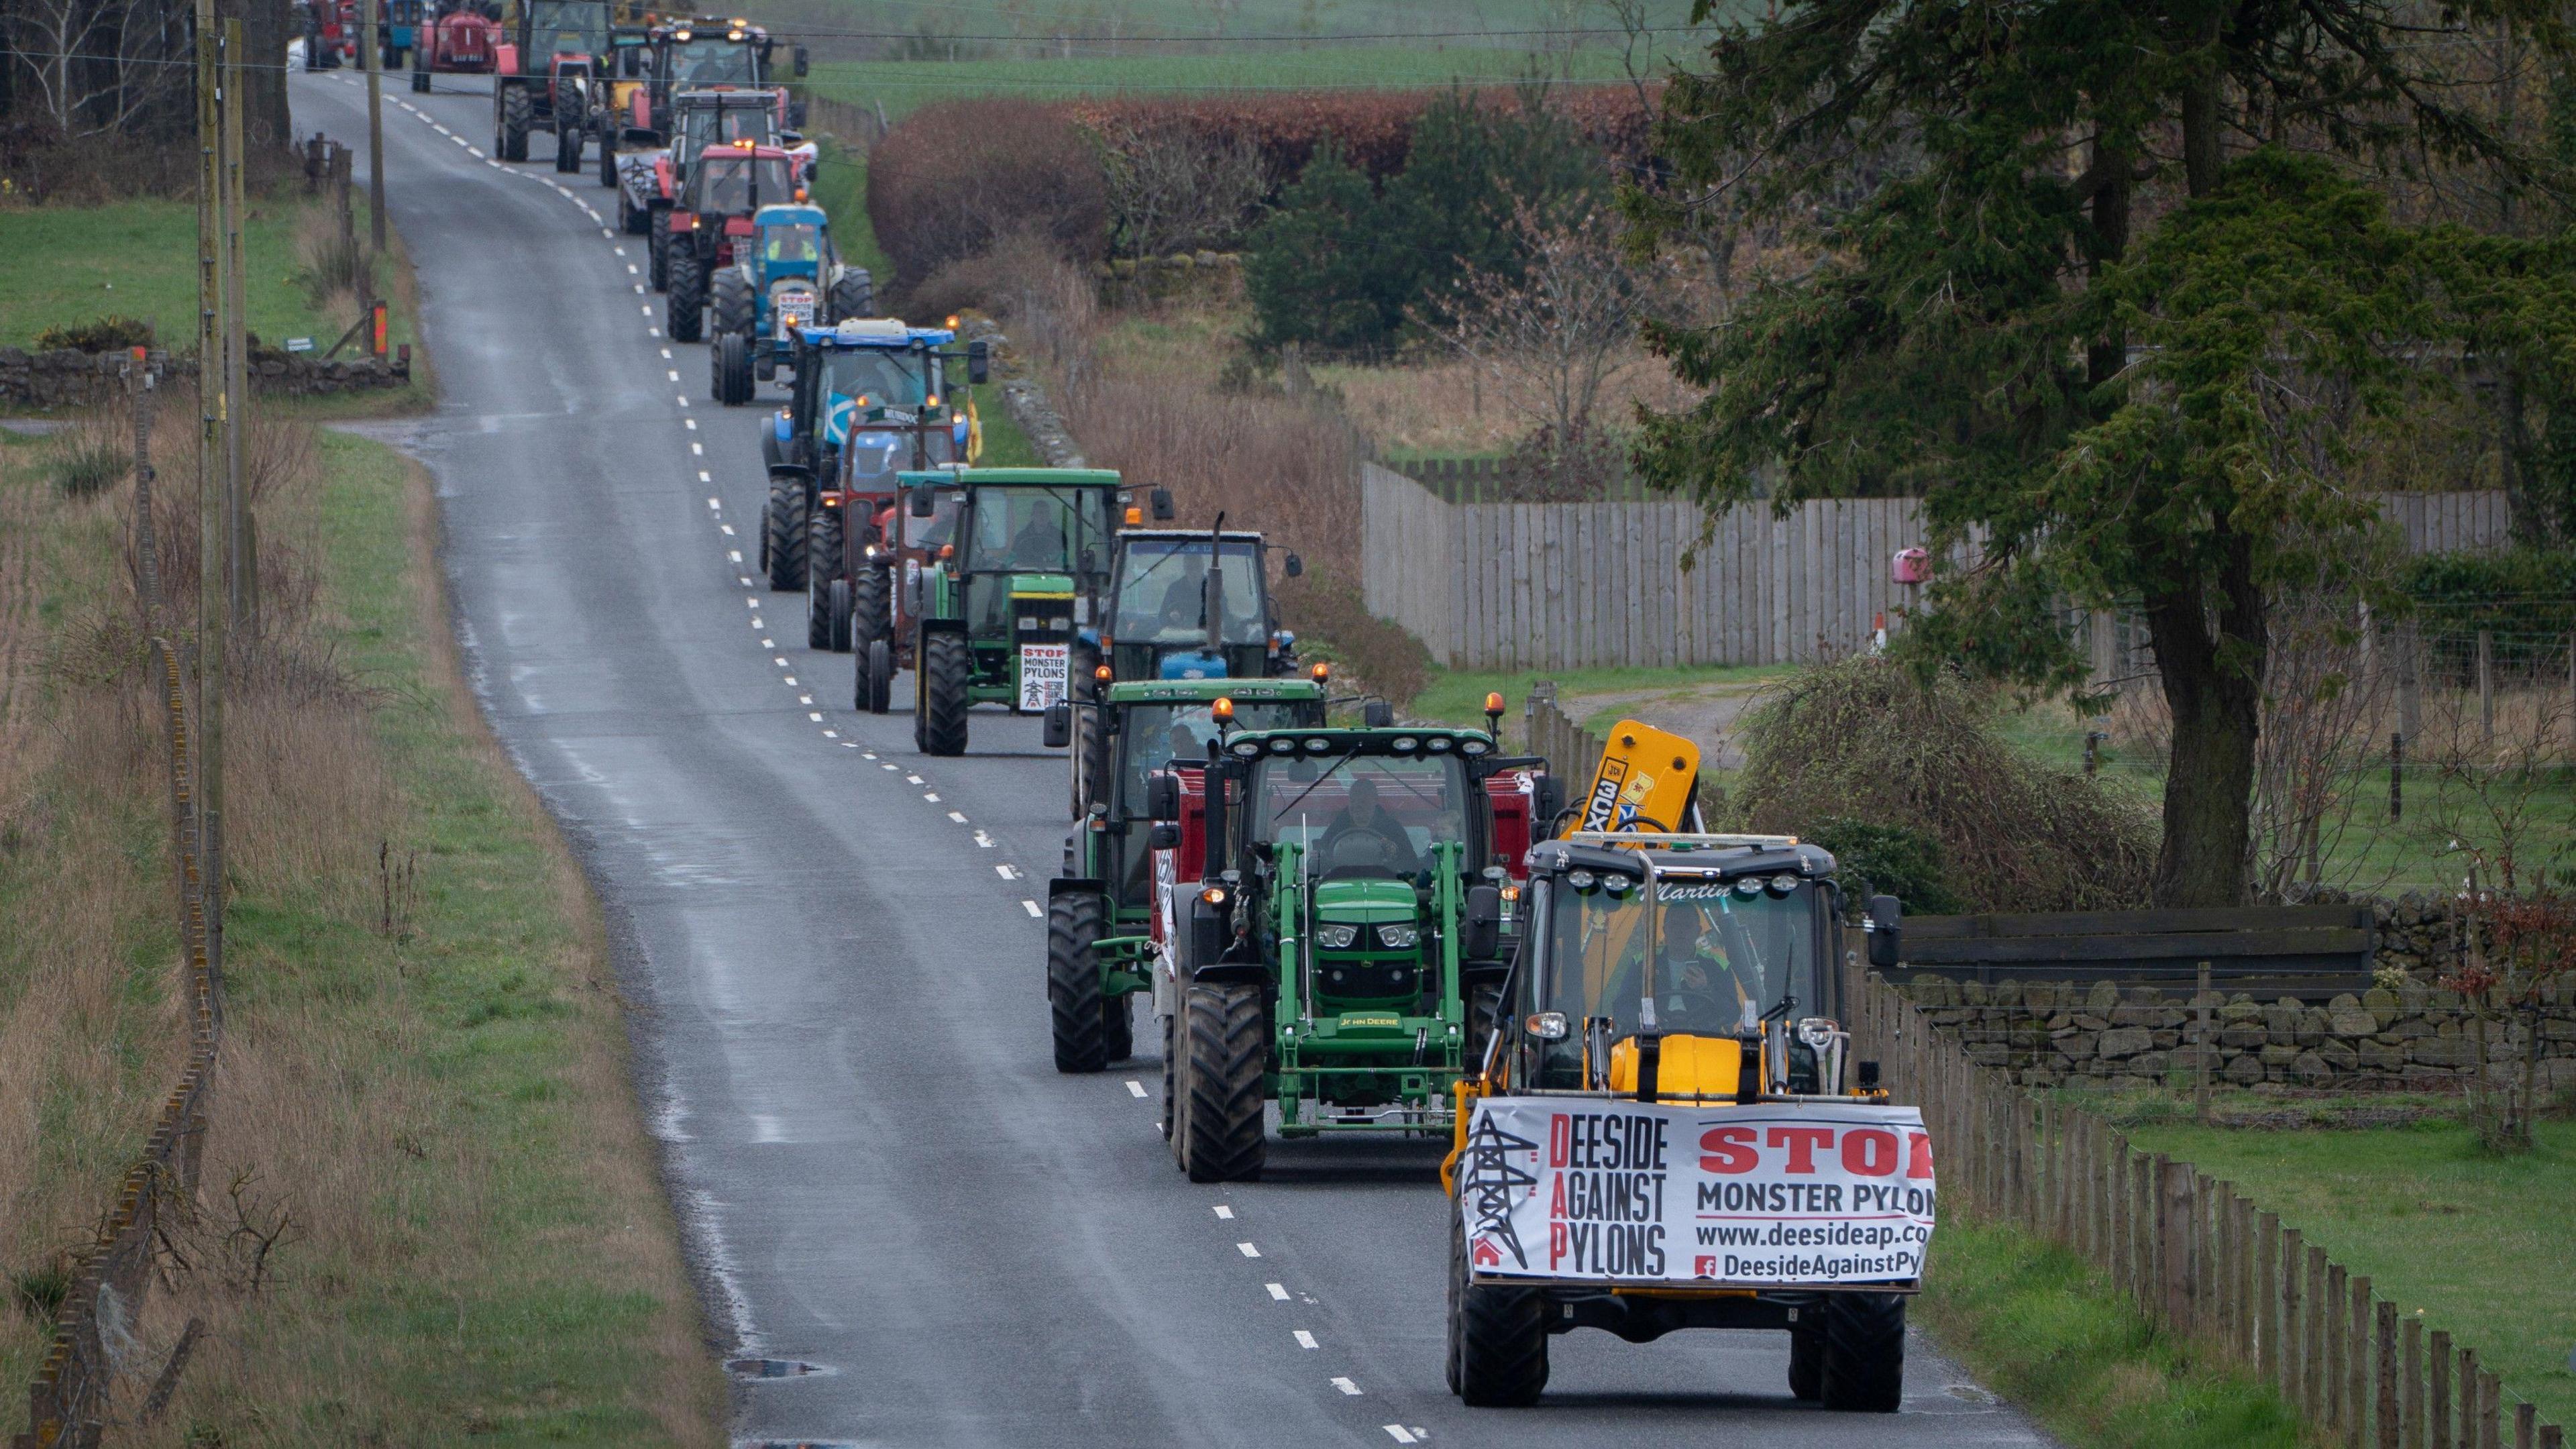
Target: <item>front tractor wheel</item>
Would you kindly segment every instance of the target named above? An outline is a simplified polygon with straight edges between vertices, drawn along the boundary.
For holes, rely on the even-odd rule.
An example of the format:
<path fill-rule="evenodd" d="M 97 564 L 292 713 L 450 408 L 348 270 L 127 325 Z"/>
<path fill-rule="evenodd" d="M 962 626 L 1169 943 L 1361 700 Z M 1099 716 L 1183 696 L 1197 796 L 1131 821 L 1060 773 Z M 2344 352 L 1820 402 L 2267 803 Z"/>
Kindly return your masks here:
<path fill-rule="evenodd" d="M 895 668 L 891 646 L 888 640 L 880 638 L 865 643 L 859 651 L 856 707 L 863 712 L 882 715 L 890 711 L 892 678 Z"/>
<path fill-rule="evenodd" d="M 647 207 L 644 227 L 648 240 L 648 281 L 653 292 L 667 291 L 670 248 L 670 210 L 666 207 Z"/>
<path fill-rule="evenodd" d="M 771 590 L 783 592 L 804 589 L 806 573 L 807 510 L 805 493 L 800 481 L 791 476 L 774 479 L 764 515 L 763 545 Z"/>
<path fill-rule="evenodd" d="M 706 281 L 702 267 L 689 239 L 674 236 L 668 244 L 665 332 L 672 341 L 696 343 L 702 339 Z"/>
<path fill-rule="evenodd" d="M 1189 1100 L 1185 1115 L 1187 1171 L 1193 1182 L 1246 1181 L 1259 1178 L 1266 1153 L 1264 1077 L 1266 1066 L 1265 1016 L 1259 987 L 1234 983 L 1189 986 L 1184 1004 Z"/>
<path fill-rule="evenodd" d="M 747 357 L 755 322 L 756 300 L 751 284 L 738 267 L 730 266 L 717 270 L 710 280 L 708 290 L 710 331 L 717 335 L 736 334 L 743 338 Z"/>
<path fill-rule="evenodd" d="M 921 752 L 933 756 L 960 756 L 968 745 L 971 672 L 971 654 L 967 638 L 961 633 L 941 632 L 926 636 L 917 665 L 916 743 Z"/>
<path fill-rule="evenodd" d="M 497 157 L 506 162 L 523 162 L 527 159 L 528 133 L 533 125 L 533 101 L 526 89 L 516 85 L 505 85 L 500 96 L 494 149 Z"/>
<path fill-rule="evenodd" d="M 831 322 L 836 323 L 853 318 L 867 317 L 873 312 L 873 288 L 871 274 L 864 268 L 846 267 L 832 282 L 828 294 Z"/>
<path fill-rule="evenodd" d="M 1825 1409 L 1848 1412 L 1893 1413 L 1900 1409 L 1903 1376 L 1905 1299 L 1893 1293 L 1844 1292 L 1824 1295 L 1819 1394 Z"/>
<path fill-rule="evenodd" d="M 1469 1272 L 1468 1251 L 1462 1213 L 1454 1199 L 1451 1208 L 1451 1270 L 1448 1335 L 1449 1382 L 1466 1405 L 1477 1407 L 1522 1407 L 1534 1403 L 1543 1391 L 1549 1375 L 1546 1300 L 1538 1290 L 1472 1282 Z"/>
<path fill-rule="evenodd" d="M 848 653 L 853 651 L 853 638 L 851 624 L 852 610 L 850 584 L 847 579 L 833 579 L 827 591 L 827 608 L 832 627 L 829 648 L 834 652 Z"/>
<path fill-rule="evenodd" d="M 863 558 L 851 584 L 850 632 L 854 648 L 863 651 L 873 642 L 892 640 L 892 588 L 890 570 L 877 559 Z"/>
<path fill-rule="evenodd" d="M 746 340 L 742 334 L 719 329 L 710 350 L 710 397 L 721 406 L 740 406 L 751 402 L 754 388 Z"/>
<path fill-rule="evenodd" d="M 582 168 L 585 135 L 575 124 L 562 118 L 558 111 L 556 142 L 555 169 L 562 174 L 577 174 Z"/>
<path fill-rule="evenodd" d="M 1095 1073 L 1126 1053 L 1112 1053 L 1105 1020 L 1113 1008 L 1123 1017 L 1128 1004 L 1124 997 L 1110 998 L 1103 994 L 1100 966 L 1094 944 L 1103 933 L 1103 903 L 1099 896 L 1086 893 L 1061 894 L 1049 901 L 1046 992 L 1050 1010 L 1053 1057 L 1057 1071 L 1068 1073 Z"/>

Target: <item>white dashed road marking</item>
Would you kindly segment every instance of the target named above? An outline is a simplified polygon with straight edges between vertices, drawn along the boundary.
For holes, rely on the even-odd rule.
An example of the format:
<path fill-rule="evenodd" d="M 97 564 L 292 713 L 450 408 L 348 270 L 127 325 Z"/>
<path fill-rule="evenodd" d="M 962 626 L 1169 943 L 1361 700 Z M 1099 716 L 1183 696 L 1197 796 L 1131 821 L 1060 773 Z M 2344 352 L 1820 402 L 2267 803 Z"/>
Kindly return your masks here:
<path fill-rule="evenodd" d="M 1334 1386 L 1346 1396 L 1360 1396 L 1362 1392 L 1356 1384 L 1348 1377 L 1336 1376 L 1331 1381 Z"/>
<path fill-rule="evenodd" d="M 1293 1336 L 1301 1347 L 1310 1350 L 1319 1349 L 1319 1344 L 1314 1335 L 1308 1330 L 1299 1329 L 1294 1331 Z"/>
<path fill-rule="evenodd" d="M 1236 1245 L 1243 1256 L 1256 1259 L 1262 1256 L 1256 1245 L 1250 1242 L 1241 1242 Z"/>
<path fill-rule="evenodd" d="M 1024 899 L 1021 904 L 1031 918 L 1043 918 L 1044 913 L 1035 901 Z"/>
<path fill-rule="evenodd" d="M 1273 1282 L 1265 1284 L 1266 1289 L 1272 1299 L 1276 1301 L 1289 1301 L 1290 1294 L 1283 1284 Z"/>
<path fill-rule="evenodd" d="M 1139 1099 L 1144 1099 L 1149 1095 L 1140 1080 L 1129 1079 L 1124 1084 L 1130 1092 L 1132 1097 Z"/>

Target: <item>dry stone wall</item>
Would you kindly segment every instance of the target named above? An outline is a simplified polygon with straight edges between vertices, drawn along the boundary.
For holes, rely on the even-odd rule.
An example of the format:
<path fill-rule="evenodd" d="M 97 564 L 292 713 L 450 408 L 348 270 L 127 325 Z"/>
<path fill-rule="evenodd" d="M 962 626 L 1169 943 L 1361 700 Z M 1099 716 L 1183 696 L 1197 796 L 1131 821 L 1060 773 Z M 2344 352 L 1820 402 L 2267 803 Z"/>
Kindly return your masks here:
<path fill-rule="evenodd" d="M 0 346 L 0 405 L 45 409 L 87 406 L 121 393 L 127 354 L 119 352 L 90 353 L 67 349 L 35 351 Z M 268 395 L 303 396 L 396 388 L 411 380 L 408 357 L 327 359 L 305 354 L 256 352 L 251 370 L 253 390 Z M 172 353 L 160 363 L 165 376 L 193 378 L 196 368 L 194 356 Z"/>

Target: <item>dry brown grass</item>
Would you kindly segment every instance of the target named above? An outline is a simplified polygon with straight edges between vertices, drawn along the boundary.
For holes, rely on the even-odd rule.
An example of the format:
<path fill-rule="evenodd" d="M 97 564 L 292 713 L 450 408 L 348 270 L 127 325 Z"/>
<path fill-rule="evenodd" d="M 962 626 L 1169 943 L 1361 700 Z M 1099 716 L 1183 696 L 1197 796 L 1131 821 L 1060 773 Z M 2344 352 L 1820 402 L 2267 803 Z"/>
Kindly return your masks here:
<path fill-rule="evenodd" d="M 567 852 L 475 713 L 444 633 L 426 480 L 412 471 L 404 530 L 372 541 L 355 530 L 307 431 L 281 426 L 257 437 L 263 628 L 242 645 L 227 726 L 228 834 L 236 906 L 229 1011 L 200 1191 L 136 1333 L 137 1364 L 155 1365 L 192 1317 L 206 1330 L 170 1415 L 125 1443 L 192 1444 L 396 1444 L 489 1430 L 596 1443 L 719 1443 L 724 1408 L 625 1070 L 625 1043 L 600 923 Z M 161 746 L 117 517 L 130 489 L 85 505 L 19 486 L 20 467 L 0 477 L 0 519 L 34 518 L 62 610 L 44 641 L 51 750 L 16 821 L 36 848 L 0 852 L 0 905 L 14 912 L 0 943 L 0 1272 L 38 1284 L 88 1232 L 180 1064 Z M 196 562 L 186 440 L 163 428 L 160 560 L 185 635 Z M 0 1305 L 0 1384 L 23 1384 L 46 1334 L 41 1313 Z M 373 544 L 386 556 L 362 598 L 348 593 L 352 557 Z M 551 1384 L 532 1396 L 513 1372 L 552 1353 Z M 343 662 L 339 639 L 407 640 Z M 25 640 L 0 629 L 0 659 L 17 659 Z"/>
<path fill-rule="evenodd" d="M 1481 456 L 1505 454 L 1531 434 L 1535 419 L 1506 405 L 1473 362 L 1432 353 L 1422 360 L 1395 366 L 1326 365 L 1311 369 L 1318 383 L 1340 392 L 1345 413 L 1381 453 L 1399 456 Z M 1613 428 L 1626 428 L 1640 404 L 1666 412 L 1687 406 L 1697 394 L 1674 378 L 1667 363 L 1633 346 L 1623 353 L 1601 399 L 1598 417 Z"/>

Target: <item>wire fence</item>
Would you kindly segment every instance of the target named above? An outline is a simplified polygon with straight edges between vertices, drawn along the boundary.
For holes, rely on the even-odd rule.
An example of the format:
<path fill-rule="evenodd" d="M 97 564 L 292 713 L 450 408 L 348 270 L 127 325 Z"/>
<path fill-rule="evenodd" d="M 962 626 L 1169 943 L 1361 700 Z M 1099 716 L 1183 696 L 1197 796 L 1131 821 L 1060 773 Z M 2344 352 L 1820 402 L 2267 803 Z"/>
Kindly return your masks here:
<path fill-rule="evenodd" d="M 145 1361 L 137 1331 L 156 1273 L 158 1250 L 195 1199 L 223 1021 L 220 945 L 211 938 L 206 887 L 217 869 L 203 839 L 197 798 L 194 724 L 180 650 L 171 640 L 172 622 L 161 596 L 152 526 L 150 466 L 138 459 L 134 522 L 138 580 L 161 678 L 170 798 L 174 880 L 189 1003 L 190 1043 L 187 1063 L 72 1276 L 55 1323 L 55 1338 L 29 1389 L 29 1428 L 12 1439 L 13 1449 L 89 1449 L 120 1423 L 149 1420 L 167 1403 L 203 1326 L 192 1320 L 160 1363 Z"/>

